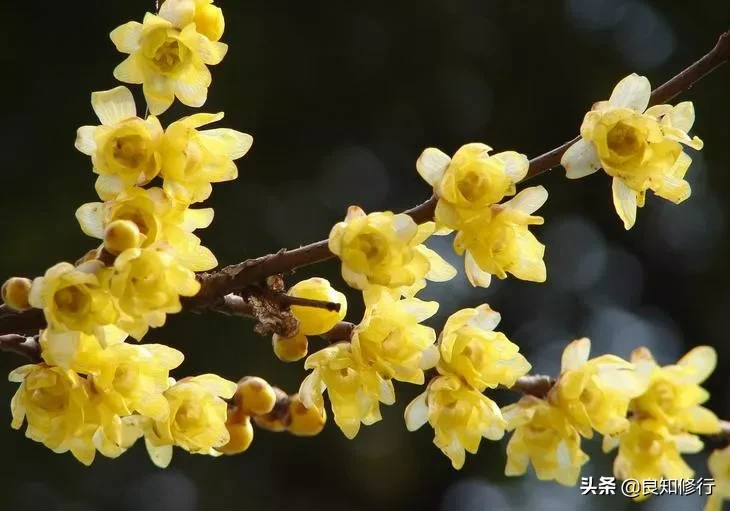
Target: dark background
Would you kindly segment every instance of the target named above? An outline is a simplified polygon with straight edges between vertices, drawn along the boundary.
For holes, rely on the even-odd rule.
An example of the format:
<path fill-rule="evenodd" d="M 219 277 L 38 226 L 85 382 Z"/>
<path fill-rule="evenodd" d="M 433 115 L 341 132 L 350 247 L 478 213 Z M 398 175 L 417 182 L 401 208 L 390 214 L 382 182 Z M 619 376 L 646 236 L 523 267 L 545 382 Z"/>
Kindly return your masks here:
<path fill-rule="evenodd" d="M 328 1 L 222 0 L 230 51 L 222 64 L 213 68 L 213 84 L 204 111 L 226 111 L 223 125 L 251 133 L 256 138 L 251 153 L 239 162 L 240 179 L 216 186 L 208 205 L 216 207 L 216 221 L 201 236 L 223 265 L 322 238 L 352 203 L 370 210 L 401 210 L 425 199 L 430 192 L 414 170 L 414 163 L 423 148 L 436 145 L 450 154 L 463 143 L 483 140 L 499 150 L 516 149 L 533 157 L 573 137 L 592 102 L 608 98 L 614 83 L 632 71 L 647 75 L 656 86 L 709 50 L 730 19 L 728 0 L 665 1 L 625 0 L 403 0 L 356 2 Z M 591 336 L 595 355 L 608 352 L 627 357 L 635 346 L 650 346 L 662 363 L 670 363 L 695 344 L 711 344 L 719 351 L 720 365 L 707 384 L 713 395 L 709 407 L 729 419 L 727 314 L 730 271 L 728 266 L 730 66 L 725 66 L 680 98 L 694 101 L 698 118 L 694 132 L 707 143 L 688 173 L 693 196 L 679 207 L 650 196 L 634 229 L 626 233 L 612 208 L 609 178 L 601 172 L 580 181 L 566 181 L 560 168 L 533 181 L 551 191 L 538 236 L 547 246 L 548 283 L 540 285 L 510 279 L 485 290 L 471 290 L 446 238 L 431 244 L 459 266 L 460 276 L 450 283 L 430 285 L 422 296 L 441 301 L 441 313 L 431 324 L 437 328 L 456 309 L 488 302 L 505 318 L 499 328 L 520 345 L 538 372 L 556 373 L 563 345 L 577 336 Z M 87 469 L 67 454 L 57 455 L 10 429 L 9 401 L 17 385 L 0 383 L 0 450 L 4 467 L 0 481 L 0 509 L 18 511 L 369 510 L 608 509 L 640 509 L 622 497 L 581 497 L 580 489 L 503 476 L 504 443 L 486 442 L 459 473 L 431 443 L 432 430 L 407 433 L 401 414 L 418 388 L 399 384 L 397 405 L 383 408 L 384 419 L 348 442 L 332 422 L 317 438 L 305 439 L 258 431 L 252 448 L 241 456 L 216 459 L 177 451 L 170 469 L 160 472 L 148 460 L 141 444 L 115 461 L 99 458 Z M 90 160 L 72 147 L 77 126 L 97 123 L 88 101 L 91 91 L 113 88 L 112 68 L 122 60 L 107 36 L 113 28 L 152 9 L 151 0 L 4 2 L 0 57 L 3 71 L 0 280 L 13 275 L 37 275 L 59 260 L 73 260 L 95 244 L 79 230 L 72 213 L 82 203 L 95 200 Z M 305 374 L 300 363 L 285 365 L 275 360 L 268 339 L 257 337 L 246 320 L 212 316 L 172 316 L 165 328 L 151 333 L 146 340 L 169 343 L 187 354 L 177 377 L 211 371 L 232 379 L 254 373 L 293 392 Z M 702 498 L 661 497 L 649 501 L 642 509 L 701 509 Z M 583 475 L 611 476 L 610 457 L 601 455 L 595 442 L 583 442 L 593 458 Z M 344 288 L 334 261 L 296 276 L 322 275 Z M 164 125 L 190 112 L 178 104 L 161 117 Z M 362 308 L 356 293 L 350 293 L 350 319 L 358 322 Z M 0 373 L 8 372 L 21 361 L 8 354 L 0 359 Z M 705 453 L 688 458 L 706 476 Z M 516 397 L 506 393 L 496 397 L 505 404 Z"/>

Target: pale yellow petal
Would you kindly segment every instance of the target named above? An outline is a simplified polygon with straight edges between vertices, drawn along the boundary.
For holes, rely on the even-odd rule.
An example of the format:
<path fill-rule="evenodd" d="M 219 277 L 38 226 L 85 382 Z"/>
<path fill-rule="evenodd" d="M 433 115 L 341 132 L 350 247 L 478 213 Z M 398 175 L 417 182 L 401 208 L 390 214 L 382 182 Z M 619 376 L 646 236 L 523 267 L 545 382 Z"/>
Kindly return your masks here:
<path fill-rule="evenodd" d="M 577 369 L 587 361 L 590 353 L 591 343 L 588 338 L 581 338 L 570 342 L 563 351 L 561 361 L 561 374 L 567 371 Z"/>
<path fill-rule="evenodd" d="M 695 118 L 695 112 L 693 104 L 691 101 L 685 101 L 678 104 L 668 112 L 667 117 L 671 126 L 679 129 L 685 132 L 689 132 L 694 124 Z"/>
<path fill-rule="evenodd" d="M 692 375 L 690 381 L 693 383 L 700 383 L 706 380 L 715 369 L 717 365 L 717 354 L 714 348 L 710 346 L 699 346 L 692 349 L 676 363 L 680 366 L 686 367 L 692 371 Z"/>
<path fill-rule="evenodd" d="M 622 79 L 615 87 L 609 99 L 610 106 L 617 107 L 624 107 L 632 109 L 640 113 L 644 112 L 648 105 L 651 93 L 651 86 L 649 80 L 645 77 L 633 73 Z"/>
<path fill-rule="evenodd" d="M 167 468 L 171 462 L 173 451 L 172 445 L 165 445 L 159 446 L 155 445 L 145 436 L 145 445 L 150 458 L 155 465 L 160 468 Z"/>
<path fill-rule="evenodd" d="M 88 235 L 99 239 L 103 239 L 104 233 L 103 210 L 103 203 L 97 202 L 84 204 L 78 208 L 75 215 L 83 232 Z"/>
<path fill-rule="evenodd" d="M 600 160 L 594 144 L 590 141 L 582 139 L 577 142 L 568 148 L 561 158 L 561 165 L 566 169 L 566 177 L 569 179 L 578 179 L 594 173 L 601 168 Z"/>
<path fill-rule="evenodd" d="M 514 197 L 505 203 L 506 206 L 519 210 L 528 214 L 532 214 L 544 205 L 548 198 L 548 193 L 545 187 L 541 186 L 530 187 L 521 191 Z"/>
<path fill-rule="evenodd" d="M 492 275 L 480 268 L 469 251 L 467 251 L 465 255 L 465 273 L 471 285 L 475 287 L 482 287 L 487 288 L 490 284 Z"/>
<path fill-rule="evenodd" d="M 138 62 L 137 55 L 131 55 L 114 68 L 113 75 L 117 80 L 125 83 L 136 84 L 142 84 L 144 81 L 144 74 L 141 67 Z"/>
<path fill-rule="evenodd" d="M 527 174 L 529 166 L 529 161 L 525 155 L 512 151 L 507 151 L 494 154 L 493 157 L 498 159 L 504 163 L 505 167 L 504 171 L 509 177 L 512 182 L 516 183 L 522 180 Z"/>
<path fill-rule="evenodd" d="M 126 86 L 119 86 L 112 89 L 103 91 L 92 92 L 91 97 L 91 103 L 94 111 L 103 125 L 113 125 L 125 120 L 136 117 L 136 106 L 131 92 Z"/>
<path fill-rule="evenodd" d="M 89 155 L 93 154 L 97 147 L 94 135 L 97 128 L 96 126 L 83 126 L 77 129 L 77 136 L 75 142 L 75 148 L 84 154 Z"/>
<path fill-rule="evenodd" d="M 436 282 L 444 282 L 452 279 L 457 275 L 457 270 L 443 259 L 438 253 L 422 245 L 418 245 L 417 251 L 424 255 L 428 260 L 429 264 L 429 270 L 425 277 L 429 280 Z"/>
<path fill-rule="evenodd" d="M 626 230 L 630 229 L 634 224 L 636 219 L 637 201 L 636 192 L 624 184 L 620 178 L 614 177 L 612 184 L 613 200 L 616 211 L 623 222 Z"/>
<path fill-rule="evenodd" d="M 108 201 L 112 200 L 125 189 L 124 183 L 118 175 L 114 174 L 115 175 L 108 175 L 98 176 L 95 182 L 95 189 L 99 197 L 103 200 Z"/>
<path fill-rule="evenodd" d="M 404 416 L 406 425 L 408 431 L 416 431 L 428 421 L 428 406 L 426 402 L 428 391 L 425 391 L 419 395 L 407 405 Z"/>
<path fill-rule="evenodd" d="M 434 186 L 440 181 L 449 165 L 451 161 L 450 157 L 438 149 L 434 148 L 426 148 L 416 162 L 416 167 L 418 172 L 421 176 L 429 185 Z"/>
<path fill-rule="evenodd" d="M 221 149 L 233 160 L 240 158 L 246 154 L 252 146 L 253 138 L 251 135 L 227 128 L 219 128 L 202 131 L 201 134 L 204 138 L 210 138 L 221 144 Z"/>
<path fill-rule="evenodd" d="M 131 53 L 139 47 L 139 40 L 141 36 L 143 25 L 135 21 L 131 21 L 116 28 L 110 33 L 110 37 L 117 50 L 123 53 Z"/>

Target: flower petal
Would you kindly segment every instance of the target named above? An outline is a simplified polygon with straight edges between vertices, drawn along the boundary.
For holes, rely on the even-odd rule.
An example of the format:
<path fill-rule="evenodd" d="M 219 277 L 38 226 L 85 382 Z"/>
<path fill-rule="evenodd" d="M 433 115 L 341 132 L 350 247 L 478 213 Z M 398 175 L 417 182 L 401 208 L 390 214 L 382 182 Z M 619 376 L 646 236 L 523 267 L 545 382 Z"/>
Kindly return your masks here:
<path fill-rule="evenodd" d="M 85 154 L 90 155 L 97 149 L 94 133 L 97 127 L 95 126 L 83 126 L 78 129 L 75 144 L 76 149 Z"/>
<path fill-rule="evenodd" d="M 136 106 L 131 92 L 126 86 L 119 86 L 112 89 L 104 91 L 92 92 L 91 97 L 91 101 L 93 109 L 103 125 L 113 125 L 125 120 L 136 117 Z"/>
<path fill-rule="evenodd" d="M 104 236 L 103 213 L 103 203 L 97 202 L 84 204 L 78 208 L 75 215 L 83 232 L 88 235 L 102 240 Z"/>
<path fill-rule="evenodd" d="M 542 185 L 528 188 L 521 191 L 514 197 L 505 203 L 504 205 L 524 212 L 528 214 L 532 214 L 544 205 L 548 197 L 548 192 Z"/>
<path fill-rule="evenodd" d="M 421 176 L 429 185 L 434 186 L 440 181 L 449 165 L 451 161 L 450 157 L 438 149 L 434 148 L 426 148 L 416 162 L 416 167 L 418 172 Z"/>
<path fill-rule="evenodd" d="M 649 80 L 645 77 L 633 73 L 622 79 L 615 87 L 609 99 L 609 105 L 616 107 L 623 107 L 630 108 L 640 113 L 644 112 L 648 105 L 651 93 L 651 86 Z"/>
<path fill-rule="evenodd" d="M 636 218 L 637 200 L 636 192 L 630 188 L 618 177 L 614 177 L 612 184 L 613 200 L 616 211 L 623 222 L 626 230 L 630 229 L 635 223 Z"/>
<path fill-rule="evenodd" d="M 717 354 L 714 348 L 707 346 L 699 346 L 692 349 L 677 362 L 677 365 L 691 369 L 694 372 L 690 381 L 693 383 L 700 383 L 706 380 L 714 370 L 717 364 Z"/>
<path fill-rule="evenodd" d="M 465 257 L 465 271 L 467 278 L 472 286 L 477 287 L 489 287 L 491 280 L 491 274 L 481 269 L 469 251 L 467 251 Z"/>
<path fill-rule="evenodd" d="M 566 177 L 569 179 L 578 179 L 594 173 L 601 168 L 600 160 L 595 147 L 593 143 L 584 139 L 583 138 L 568 148 L 561 158 L 561 165 L 566 169 Z"/>
<path fill-rule="evenodd" d="M 576 369 L 583 365 L 588 360 L 591 346 L 591 341 L 587 338 L 581 338 L 570 342 L 563 351 L 561 361 L 561 374 L 567 371 Z"/>
<path fill-rule="evenodd" d="M 505 165 L 505 172 L 513 183 L 516 183 L 522 180 L 528 172 L 529 165 L 529 161 L 525 155 L 512 151 L 500 152 L 492 156 L 502 161 Z"/>
<path fill-rule="evenodd" d="M 139 40 L 141 36 L 143 25 L 140 23 L 135 21 L 131 21 L 116 28 L 110 33 L 110 37 L 117 50 L 123 53 L 131 53 L 139 47 Z"/>
<path fill-rule="evenodd" d="M 415 398 L 407 406 L 404 415 L 406 426 L 409 432 L 416 431 L 428 421 L 428 408 L 426 400 L 428 391 L 425 391 Z"/>

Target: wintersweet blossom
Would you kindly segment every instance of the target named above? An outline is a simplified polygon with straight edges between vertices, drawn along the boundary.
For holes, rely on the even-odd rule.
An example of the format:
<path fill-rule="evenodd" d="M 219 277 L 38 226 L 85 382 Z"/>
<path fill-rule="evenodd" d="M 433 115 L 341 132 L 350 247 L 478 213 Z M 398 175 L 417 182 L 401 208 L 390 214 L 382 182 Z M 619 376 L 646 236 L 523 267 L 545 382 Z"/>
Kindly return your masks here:
<path fill-rule="evenodd" d="M 95 186 L 100 198 L 106 200 L 111 199 L 123 189 L 132 186 L 141 186 L 147 184 L 159 174 L 162 162 L 160 150 L 164 130 L 155 116 L 150 116 L 145 119 L 138 118 L 134 100 L 131 91 L 122 85 L 113 89 L 91 93 L 92 107 L 102 124 L 98 126 L 83 126 L 78 129 L 75 146 L 81 152 L 91 156 L 94 173 L 99 174 Z"/>
<path fill-rule="evenodd" d="M 182 264 L 193 271 L 205 271 L 217 266 L 217 260 L 209 249 L 201 245 L 199 238 L 191 233 L 197 229 L 207 227 L 212 222 L 214 213 L 212 208 L 190 209 L 168 197 L 164 190 L 157 188 L 144 189 L 135 187 L 127 189 L 120 193 L 112 200 L 103 203 L 95 202 L 85 204 L 78 208 L 76 217 L 84 233 L 95 238 L 105 239 L 107 227 L 113 222 L 119 220 L 129 220 L 136 224 L 141 234 L 141 243 L 139 248 L 154 248 L 170 253 Z"/>
<path fill-rule="evenodd" d="M 379 375 L 375 369 L 359 364 L 353 354 L 350 343 L 337 343 L 310 355 L 305 362 L 305 368 L 314 370 L 302 381 L 299 391 L 299 395 L 304 406 L 308 408 L 321 408 L 322 394 L 326 389 L 330 400 L 335 422 L 348 439 L 355 438 L 362 424 L 369 425 L 382 419 L 379 407 L 379 402 L 387 405 L 395 403 L 395 395 L 392 381 Z"/>
<path fill-rule="evenodd" d="M 592 438 L 594 430 L 603 435 L 619 435 L 629 430 L 629 422 L 627 415 L 630 401 L 646 391 L 649 379 L 631 363 L 613 355 L 604 355 L 588 360 L 591 344 L 589 339 L 583 338 L 571 342 L 563 352 L 560 376 L 548 395 L 548 400 L 554 405 L 562 409 L 583 437 Z"/>
<path fill-rule="evenodd" d="M 467 384 L 479 391 L 484 391 L 487 387 L 496 388 L 499 384 L 511 388 L 518 379 L 528 373 L 531 366 L 519 351 L 519 347 L 510 341 L 503 333 L 493 331 L 501 319 L 500 315 L 485 304 L 475 308 L 463 309 L 451 315 L 447 320 L 439 339 L 440 360 L 436 369 L 442 374 L 453 374 L 463 378 Z"/>
<path fill-rule="evenodd" d="M 435 215 L 437 228 L 460 229 L 463 222 L 468 221 L 469 217 L 480 214 L 490 206 L 499 202 L 506 196 L 516 194 L 515 184 L 525 177 L 529 166 L 526 156 L 512 151 L 508 151 L 490 155 L 491 147 L 480 143 L 472 143 L 462 146 L 451 158 L 438 149 L 428 148 L 420 156 L 416 165 L 418 172 L 425 181 L 433 187 L 435 194 L 439 199 Z"/>
<path fill-rule="evenodd" d="M 575 486 L 582 467 L 590 459 L 581 449 L 581 437 L 565 413 L 545 400 L 530 395 L 522 397 L 519 402 L 502 408 L 502 413 L 507 423 L 507 430 L 515 430 L 507 446 L 507 462 L 504 473 L 509 476 L 523 475 L 531 462 L 539 480 L 554 480 L 565 486 Z"/>
<path fill-rule="evenodd" d="M 457 377 L 448 375 L 437 377 L 430 382 L 425 392 L 421 394 L 410 403 L 405 412 L 405 421 L 409 431 L 415 431 L 428 422 L 435 431 L 434 443 L 451 461 L 454 469 L 461 469 L 465 461 L 465 452 L 476 454 L 482 438 L 497 440 L 502 439 L 507 424 L 495 402 L 485 396 L 480 392 L 466 385 Z"/>
<path fill-rule="evenodd" d="M 130 55 L 114 69 L 114 77 L 125 83 L 142 84 L 145 98 L 152 114 L 159 115 L 168 109 L 176 96 L 185 106 L 200 107 L 205 103 L 212 78 L 207 66 L 219 64 L 227 52 L 227 45 L 210 39 L 197 31 L 195 23 L 190 23 L 181 28 L 176 28 L 172 22 L 160 16 L 147 13 L 142 23 L 132 21 L 118 27 L 110 33 L 110 37 L 118 51 Z"/>
<path fill-rule="evenodd" d="M 644 206 L 646 190 L 652 190 L 657 195 L 676 203 L 686 200 L 691 192 L 689 184 L 683 179 L 692 161 L 682 148 L 683 144 L 699 151 L 704 145 L 698 137 L 690 138 L 688 133 L 695 121 L 694 108 L 692 102 L 683 102 L 673 107 L 669 105 L 656 105 L 647 109 L 651 94 L 651 86 L 647 78 L 632 73 L 617 84 L 608 101 L 597 102 L 591 111 L 586 114 L 581 129 L 581 139 L 566 151 L 561 160 L 569 178 L 579 178 L 589 175 L 602 168 L 613 178 L 612 189 L 614 206 L 626 229 L 632 228 L 636 219 L 636 208 Z"/>
<path fill-rule="evenodd" d="M 329 235 L 329 249 L 341 259 L 343 279 L 352 287 L 366 291 L 373 286 L 387 287 L 396 296 L 412 296 L 426 285 L 426 280 L 441 282 L 449 280 L 455 276 L 456 270 L 447 263 L 435 252 L 424 246 L 423 242 L 434 233 L 435 227 L 433 221 L 419 225 L 408 215 L 389 212 L 379 212 L 368 214 L 358 207 L 352 206 L 348 210 L 345 220 L 335 225 Z"/>
<path fill-rule="evenodd" d="M 197 113 L 181 119 L 171 124 L 166 128 L 161 148 L 162 160 L 161 174 L 163 178 L 163 188 L 171 197 L 187 204 L 203 201 L 211 195 L 212 183 L 229 181 L 237 178 L 238 170 L 234 161 L 244 156 L 252 146 L 253 139 L 250 135 L 228 128 L 219 128 L 199 130 L 202 126 L 221 120 L 225 114 L 221 112 L 216 114 Z"/>
<path fill-rule="evenodd" d="M 33 282 L 28 299 L 32 306 L 43 310 L 47 322 L 54 328 L 64 330 L 76 330 L 91 334 L 100 326 L 116 323 L 119 315 L 113 299 L 99 281 L 98 274 L 103 266 L 100 261 L 89 261 L 76 267 L 69 263 L 59 263 L 48 269 L 43 277 L 37 277 Z"/>
<path fill-rule="evenodd" d="M 489 287 L 492 275 L 505 279 L 509 273 L 520 279 L 543 283 L 546 279 L 546 269 L 543 259 L 545 248 L 527 228 L 531 225 L 541 225 L 544 218 L 531 215 L 544 204 L 547 199 L 548 194 L 544 187 L 538 186 L 522 190 L 514 197 L 505 203 L 489 207 L 480 214 L 469 217 L 468 221 L 462 222 L 454 240 L 454 249 L 458 255 L 465 254 L 465 270 L 467 276 L 472 286 Z"/>
<path fill-rule="evenodd" d="M 225 446 L 231 438 L 226 426 L 227 418 L 227 407 L 224 399 L 230 399 L 236 391 L 236 384 L 213 374 L 205 374 L 198 376 L 185 378 L 176 383 L 163 393 L 168 402 L 170 413 L 164 420 L 155 421 L 154 427 L 147 430 L 145 438 L 148 451 L 153 462 L 163 468 L 169 464 L 172 456 L 173 444 L 191 453 L 215 455 L 220 453 L 215 448 Z"/>
<path fill-rule="evenodd" d="M 438 353 L 435 345 L 436 335 L 433 329 L 419 324 L 437 313 L 439 304 L 433 301 L 428 302 L 413 298 L 396 300 L 388 292 L 382 292 L 377 295 L 366 296 L 366 310 L 362 322 L 356 326 L 352 334 L 351 345 L 353 358 L 365 367 L 375 369 L 382 377 L 417 384 L 424 384 L 424 370 L 433 367 L 438 359 Z"/>

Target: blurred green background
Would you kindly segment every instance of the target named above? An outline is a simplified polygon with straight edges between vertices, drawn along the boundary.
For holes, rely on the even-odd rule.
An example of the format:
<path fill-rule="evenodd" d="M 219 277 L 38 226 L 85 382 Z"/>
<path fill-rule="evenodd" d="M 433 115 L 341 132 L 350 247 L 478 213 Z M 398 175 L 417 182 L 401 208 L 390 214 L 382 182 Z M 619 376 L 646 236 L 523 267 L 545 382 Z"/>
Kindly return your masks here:
<path fill-rule="evenodd" d="M 585 111 L 596 100 L 606 99 L 616 81 L 630 72 L 645 74 L 656 86 L 710 49 L 730 20 L 728 0 L 662 1 L 634 0 L 402 0 L 358 2 L 267 0 L 219 0 L 226 16 L 227 58 L 213 71 L 213 83 L 204 111 L 226 111 L 222 125 L 253 134 L 254 148 L 239 164 L 240 180 L 216 186 L 208 205 L 216 209 L 216 222 L 200 234 L 223 265 L 325 237 L 351 203 L 369 210 L 401 210 L 425 199 L 429 192 L 413 165 L 423 148 L 433 145 L 451 153 L 464 143 L 482 140 L 499 150 L 516 149 L 533 157 L 575 136 Z M 429 323 L 437 328 L 453 310 L 486 302 L 503 314 L 500 329 L 521 346 L 537 372 L 557 373 L 562 347 L 574 337 L 591 336 L 594 355 L 610 352 L 627 358 L 634 347 L 648 345 L 662 363 L 670 363 L 695 344 L 711 344 L 719 351 L 720 365 L 707 384 L 713 395 L 710 408 L 729 419 L 727 310 L 730 305 L 728 228 L 730 179 L 730 64 L 714 73 L 680 98 L 694 101 L 698 117 L 694 130 L 707 144 L 689 171 L 693 196 L 679 207 L 649 197 L 634 229 L 626 233 L 612 208 L 609 179 L 601 172 L 580 181 L 567 181 L 559 168 L 529 184 L 544 184 L 552 195 L 541 212 L 547 223 L 535 231 L 547 247 L 548 283 L 540 285 L 510 280 L 495 283 L 487 290 L 469 288 L 462 274 L 450 283 L 431 285 L 421 296 L 441 301 L 441 312 Z M 0 488 L 0 509 L 17 511 L 398 510 L 640 509 L 621 496 L 582 496 L 580 489 L 503 476 L 505 442 L 486 442 L 459 473 L 431 443 L 432 431 L 406 432 L 401 413 L 418 388 L 398 384 L 396 405 L 383 408 L 384 420 L 347 441 L 332 422 L 317 438 L 303 439 L 258 430 L 252 448 L 241 456 L 216 459 L 177 452 L 168 471 L 156 470 L 140 444 L 116 461 L 100 457 L 87 469 L 67 454 L 57 455 L 10 429 L 9 404 L 0 414 L 0 449 L 4 460 Z M 116 87 L 111 71 L 121 59 L 107 36 L 113 28 L 154 8 L 151 0 L 3 2 L 0 37 L 5 103 L 2 126 L 0 280 L 13 275 L 37 276 L 58 260 L 72 261 L 95 244 L 78 229 L 73 214 L 78 205 L 95 199 L 90 161 L 72 147 L 77 126 L 97 123 L 88 101 L 91 91 Z M 214 372 L 232 379 L 255 373 L 293 393 L 304 375 L 301 363 L 285 365 L 275 359 L 268 339 L 256 336 L 247 320 L 215 316 L 182 315 L 148 336 L 147 341 L 166 342 L 187 354 L 178 376 Z M 700 510 L 702 497 L 652 498 L 642 509 Z M 584 442 L 593 459 L 583 475 L 611 476 L 611 457 L 601 455 L 595 442 Z M 322 275 L 343 288 L 336 262 L 328 262 L 292 278 Z M 463 270 L 445 238 L 431 244 Z M 358 295 L 350 292 L 350 319 L 358 322 L 362 309 Z M 191 111 L 177 104 L 162 117 L 164 125 Z M 6 373 L 22 361 L 8 354 L 0 358 L 0 372 Z M 0 383 L 0 402 L 8 403 L 17 386 Z M 706 453 L 688 459 L 706 477 Z M 505 392 L 495 397 L 504 404 L 517 398 Z M 325 345 L 313 338 L 311 350 Z"/>

